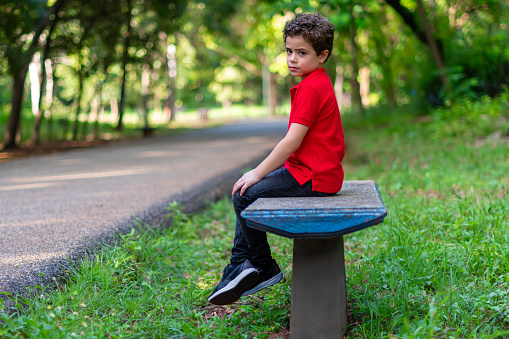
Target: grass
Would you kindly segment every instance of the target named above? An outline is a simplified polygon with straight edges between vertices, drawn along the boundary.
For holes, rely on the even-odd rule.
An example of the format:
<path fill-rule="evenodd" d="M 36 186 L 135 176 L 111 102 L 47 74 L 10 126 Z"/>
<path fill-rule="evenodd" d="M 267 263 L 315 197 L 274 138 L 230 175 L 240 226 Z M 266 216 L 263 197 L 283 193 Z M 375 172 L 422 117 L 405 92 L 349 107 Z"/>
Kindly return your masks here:
<path fill-rule="evenodd" d="M 440 109 L 431 116 L 419 119 L 407 113 L 375 115 L 361 124 L 352 118 L 345 119 L 345 130 L 348 143 L 345 165 L 346 179 L 376 179 L 389 214 L 384 223 L 344 237 L 350 324 L 348 330 L 349 338 L 504 338 L 509 336 L 509 158 L 507 134 L 509 130 L 508 100 L 499 99 L 478 104 L 462 102 L 449 109 L 450 115 Z M 163 230 L 136 230 L 125 236 L 119 246 L 106 248 L 92 260 L 86 260 L 69 274 L 66 281 L 59 281 L 54 292 L 45 294 L 39 288 L 36 296 L 27 300 L 16 300 L 27 307 L 23 312 L 3 313 L 0 337 L 37 338 L 147 338 L 270 338 L 287 337 L 291 281 L 291 240 L 269 235 L 273 252 L 287 278 L 282 283 L 230 306 L 218 307 L 208 304 L 206 299 L 220 278 L 221 271 L 228 259 L 233 237 L 234 217 L 230 201 L 225 197 L 200 214 L 184 215 L 174 206 L 169 213 L 174 215 L 173 227 Z"/>
<path fill-rule="evenodd" d="M 202 214 L 187 216 L 173 208 L 174 221 L 171 229 L 134 232 L 122 237 L 120 246 L 106 248 L 93 260 L 84 260 L 80 267 L 70 272 L 66 282 L 58 282 L 56 292 L 48 294 L 42 293 L 32 300 L 19 300 L 27 305 L 28 309 L 22 315 L 14 313 L 1 315 L 4 324 L 0 329 L 0 337 L 39 338 L 66 338 L 70 337 L 93 338 L 107 337 L 116 338 L 252 338 L 254 332 L 260 332 L 260 338 L 268 337 L 261 332 L 276 332 L 288 325 L 289 288 L 287 284 L 282 284 L 263 295 L 244 298 L 242 302 L 233 306 L 221 307 L 210 306 L 206 300 L 219 278 L 219 274 L 229 257 L 227 251 L 231 246 L 233 215 L 229 199 L 223 199 Z M 278 253 L 282 263 L 287 267 L 292 245 L 288 242 Z"/>
<path fill-rule="evenodd" d="M 270 116 L 269 108 L 259 105 L 253 105 L 233 104 L 227 111 L 221 107 L 212 107 L 207 109 L 207 115 L 209 119 L 230 119 L 253 118 L 265 117 Z M 200 112 L 196 109 L 189 109 L 178 113 L 176 119 L 178 122 L 195 121 L 200 119 Z M 289 115 L 290 107 L 289 103 L 285 103 L 276 109 L 276 115 Z"/>
<path fill-rule="evenodd" d="M 389 216 L 384 224 L 348 236 L 346 240 L 346 253 L 349 296 L 354 306 L 352 310 L 356 321 L 350 330 L 351 337 L 372 338 L 396 337 L 401 338 L 492 338 L 509 336 L 509 178 L 509 141 L 506 135 L 509 130 L 508 101 L 496 100 L 471 111 L 462 110 L 463 116 L 444 118 L 442 109 L 421 122 L 410 123 L 393 116 L 382 130 L 369 126 L 346 132 L 353 150 L 346 165 L 347 179 L 375 178 L 389 211 Z M 494 106 L 499 109 L 490 117 L 485 114 Z M 482 123 L 482 132 L 471 125 Z"/>

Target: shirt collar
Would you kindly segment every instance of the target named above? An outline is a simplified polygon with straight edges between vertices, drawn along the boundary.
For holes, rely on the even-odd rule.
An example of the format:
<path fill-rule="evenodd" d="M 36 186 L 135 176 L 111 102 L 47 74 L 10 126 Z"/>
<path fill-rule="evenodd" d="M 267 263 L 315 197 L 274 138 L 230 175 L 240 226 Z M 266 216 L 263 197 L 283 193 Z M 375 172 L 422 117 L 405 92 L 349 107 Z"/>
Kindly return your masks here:
<path fill-rule="evenodd" d="M 325 74 L 325 69 L 326 68 L 320 67 L 311 72 L 299 83 L 290 90 L 293 91 L 294 91 L 305 83 L 306 83 L 319 76 L 323 74 Z"/>

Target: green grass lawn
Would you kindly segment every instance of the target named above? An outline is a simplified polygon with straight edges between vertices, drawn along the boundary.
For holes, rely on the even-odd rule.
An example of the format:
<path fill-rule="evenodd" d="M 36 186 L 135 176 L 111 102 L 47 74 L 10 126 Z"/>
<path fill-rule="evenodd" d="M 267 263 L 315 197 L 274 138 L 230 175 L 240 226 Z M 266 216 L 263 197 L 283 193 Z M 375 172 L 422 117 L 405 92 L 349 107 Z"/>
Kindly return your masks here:
<path fill-rule="evenodd" d="M 347 331 L 350 338 L 505 338 L 509 336 L 509 145 L 507 134 L 509 125 L 507 99 L 481 103 L 460 102 L 452 109 L 435 111 L 432 116 L 420 119 L 405 113 L 373 116 L 362 123 L 346 117 L 347 156 L 345 161 L 346 179 L 376 179 L 389 214 L 384 223 L 344 237 L 350 324 Z M 45 294 L 39 290 L 31 300 L 17 300 L 29 308 L 21 313 L 3 313 L 0 317 L 0 337 L 44 338 L 285 338 L 288 334 L 291 281 L 292 243 L 290 239 L 269 235 L 274 255 L 286 276 L 283 282 L 253 296 L 245 297 L 233 305 L 220 307 L 208 304 L 206 299 L 219 280 L 232 244 L 235 219 L 230 200 L 224 197 L 199 215 L 183 215 L 174 207 L 168 212 L 175 217 L 170 229 L 146 231 L 133 230 L 118 246 L 105 248 L 94 260 L 87 260 L 69 274 L 67 281 L 58 281 L 55 292 Z"/>

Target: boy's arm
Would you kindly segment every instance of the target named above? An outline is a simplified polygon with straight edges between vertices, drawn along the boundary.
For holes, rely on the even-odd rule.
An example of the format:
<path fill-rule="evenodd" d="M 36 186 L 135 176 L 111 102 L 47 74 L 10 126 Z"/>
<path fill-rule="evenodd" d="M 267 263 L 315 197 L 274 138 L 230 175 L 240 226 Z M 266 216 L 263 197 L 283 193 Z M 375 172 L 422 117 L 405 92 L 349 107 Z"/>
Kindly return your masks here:
<path fill-rule="evenodd" d="M 233 187 L 232 196 L 239 190 L 241 196 L 247 188 L 258 182 L 271 172 L 276 169 L 282 166 L 288 158 L 297 150 L 301 143 L 309 128 L 304 125 L 296 123 L 292 123 L 286 135 L 275 147 L 266 159 L 261 162 L 256 168 L 246 173 L 237 181 Z"/>

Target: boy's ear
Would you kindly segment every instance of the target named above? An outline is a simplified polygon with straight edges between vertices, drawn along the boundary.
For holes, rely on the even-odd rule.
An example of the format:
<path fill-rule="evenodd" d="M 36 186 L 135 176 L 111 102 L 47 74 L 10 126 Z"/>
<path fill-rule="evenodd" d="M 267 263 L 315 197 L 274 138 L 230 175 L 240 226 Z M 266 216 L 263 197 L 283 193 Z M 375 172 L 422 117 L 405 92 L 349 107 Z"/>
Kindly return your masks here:
<path fill-rule="evenodd" d="M 319 61 L 320 63 L 324 63 L 327 59 L 327 57 L 329 54 L 329 50 L 325 50 L 321 52 L 319 56 Z"/>

